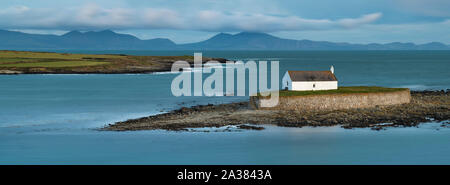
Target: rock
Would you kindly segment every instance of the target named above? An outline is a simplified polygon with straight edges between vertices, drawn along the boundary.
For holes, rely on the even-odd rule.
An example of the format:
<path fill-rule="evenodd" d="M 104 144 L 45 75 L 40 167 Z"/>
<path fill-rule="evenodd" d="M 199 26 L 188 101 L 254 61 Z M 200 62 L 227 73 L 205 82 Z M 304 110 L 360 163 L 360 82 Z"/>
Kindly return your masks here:
<path fill-rule="evenodd" d="M 238 125 L 237 127 L 241 129 L 256 130 L 263 130 L 266 128 L 257 126 L 245 125 Z"/>
<path fill-rule="evenodd" d="M 15 74 L 21 74 L 24 73 L 20 71 L 6 70 L 0 70 L 0 74 L 14 75 Z"/>

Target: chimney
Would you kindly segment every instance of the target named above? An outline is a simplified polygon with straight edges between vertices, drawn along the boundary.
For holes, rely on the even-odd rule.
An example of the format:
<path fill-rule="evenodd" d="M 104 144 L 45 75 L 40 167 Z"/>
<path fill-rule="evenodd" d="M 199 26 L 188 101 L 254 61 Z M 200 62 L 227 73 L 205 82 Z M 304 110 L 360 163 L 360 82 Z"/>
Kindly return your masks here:
<path fill-rule="evenodd" d="M 334 74 L 334 69 L 333 64 L 330 68 L 331 73 Z"/>

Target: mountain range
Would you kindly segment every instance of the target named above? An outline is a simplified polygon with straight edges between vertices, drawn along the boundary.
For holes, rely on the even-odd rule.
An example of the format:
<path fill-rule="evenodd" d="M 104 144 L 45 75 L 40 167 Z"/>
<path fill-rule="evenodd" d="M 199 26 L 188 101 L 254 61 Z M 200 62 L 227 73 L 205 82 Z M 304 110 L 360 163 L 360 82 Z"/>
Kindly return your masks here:
<path fill-rule="evenodd" d="M 142 40 L 132 35 L 116 33 L 110 30 L 81 32 L 79 31 L 71 31 L 62 35 L 32 34 L 15 31 L 0 30 L 0 49 L 9 50 L 450 50 L 450 46 L 439 42 L 432 42 L 424 44 L 394 42 L 385 44 L 370 43 L 372 44 L 353 44 L 344 42 L 340 43 L 323 41 L 302 40 L 286 39 L 277 37 L 266 33 L 248 32 L 243 32 L 235 34 L 220 33 L 206 40 L 200 42 L 184 44 L 177 44 L 168 39 L 161 38 Z"/>

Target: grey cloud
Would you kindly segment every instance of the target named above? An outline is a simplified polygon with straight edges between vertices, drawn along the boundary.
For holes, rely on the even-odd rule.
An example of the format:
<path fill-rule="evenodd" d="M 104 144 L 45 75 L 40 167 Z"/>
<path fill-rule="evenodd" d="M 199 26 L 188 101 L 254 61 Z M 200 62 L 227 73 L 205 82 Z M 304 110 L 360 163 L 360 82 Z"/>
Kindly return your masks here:
<path fill-rule="evenodd" d="M 166 29 L 208 31 L 262 31 L 266 32 L 279 31 L 323 30 L 336 29 L 349 29 L 369 24 L 379 19 L 383 15 L 380 13 L 374 13 L 355 18 L 348 18 L 335 20 L 323 19 L 308 19 L 295 16 L 277 16 L 253 13 L 237 12 L 225 12 L 208 10 L 193 12 L 188 11 L 184 12 L 161 8 L 157 9 L 149 8 L 132 9 L 126 8 L 104 8 L 94 4 L 88 4 L 84 6 L 62 9 L 35 9 L 22 6 L 12 7 L 4 9 L 0 9 L 0 27 L 8 29 L 57 29 L 61 30 L 82 29 L 90 30 L 95 29 Z"/>

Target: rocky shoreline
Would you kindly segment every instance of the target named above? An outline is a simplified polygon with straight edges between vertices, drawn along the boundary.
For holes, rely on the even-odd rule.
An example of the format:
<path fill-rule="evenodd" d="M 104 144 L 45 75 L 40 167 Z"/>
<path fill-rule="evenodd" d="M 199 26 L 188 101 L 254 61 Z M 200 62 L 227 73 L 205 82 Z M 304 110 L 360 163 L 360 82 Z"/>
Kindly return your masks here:
<path fill-rule="evenodd" d="M 268 110 L 254 110 L 250 108 L 248 102 L 235 103 L 215 105 L 199 105 L 188 108 L 184 107 L 167 113 L 110 124 L 100 130 L 119 131 L 146 130 L 162 129 L 167 130 L 187 130 L 187 128 L 216 127 L 220 127 L 228 125 L 239 125 L 238 128 L 260 130 L 263 128 L 257 127 L 247 127 L 246 124 L 253 124 L 257 125 L 266 124 L 289 127 L 318 126 L 332 126 L 339 125 L 346 129 L 357 128 L 371 128 L 375 130 L 379 130 L 389 127 L 407 127 L 416 126 L 421 123 L 435 121 L 444 122 L 443 126 L 449 125 L 450 115 L 450 90 L 443 91 L 411 91 L 411 103 L 407 104 L 386 106 L 379 106 L 372 108 L 364 108 L 343 110 L 323 111 L 304 111 L 300 112 L 296 111 Z"/>
<path fill-rule="evenodd" d="M 0 70 L 0 74 L 9 75 L 15 75 L 22 74 L 24 73 L 20 71 L 8 70 Z"/>

